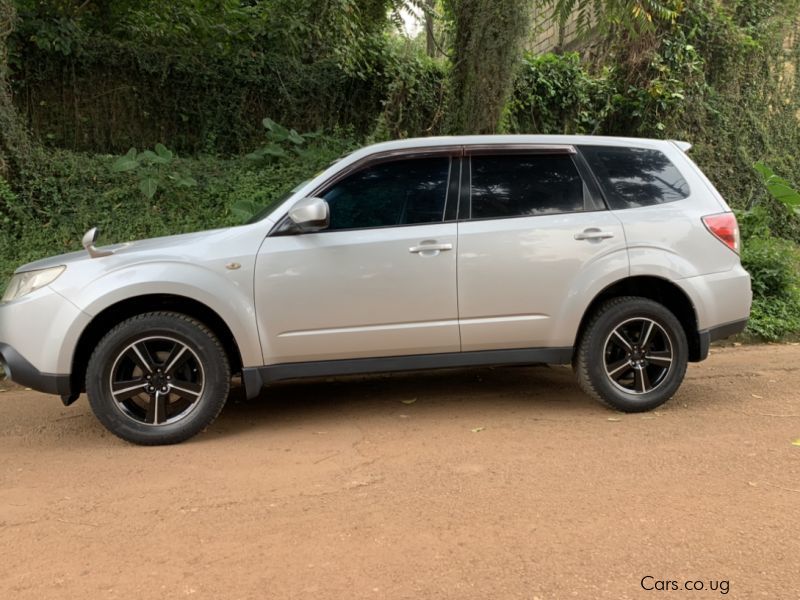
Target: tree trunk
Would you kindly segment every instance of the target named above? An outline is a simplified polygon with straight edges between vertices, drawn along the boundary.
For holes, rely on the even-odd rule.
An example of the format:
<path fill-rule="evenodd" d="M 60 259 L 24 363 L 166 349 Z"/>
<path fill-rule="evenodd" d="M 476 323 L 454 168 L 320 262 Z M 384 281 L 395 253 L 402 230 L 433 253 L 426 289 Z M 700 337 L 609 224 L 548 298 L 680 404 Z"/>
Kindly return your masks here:
<path fill-rule="evenodd" d="M 481 134 L 496 133 L 499 127 L 503 109 L 510 92 L 516 63 L 531 13 L 531 0 L 452 0 L 452 8 L 455 24 L 455 38 L 452 77 L 452 98 L 448 129 L 454 134 Z"/>
<path fill-rule="evenodd" d="M 18 173 L 24 169 L 25 160 L 30 154 L 30 143 L 26 127 L 22 122 L 13 103 L 11 89 L 9 81 L 8 52 L 7 40 L 13 31 L 16 19 L 16 11 L 12 0 L 0 0 L 0 175 L 6 177 L 10 174 Z"/>
<path fill-rule="evenodd" d="M 427 55 L 431 57 L 436 57 L 436 47 L 434 27 L 434 13 L 436 0 L 426 0 L 426 10 L 424 15 L 425 19 L 426 41 L 426 47 Z"/>

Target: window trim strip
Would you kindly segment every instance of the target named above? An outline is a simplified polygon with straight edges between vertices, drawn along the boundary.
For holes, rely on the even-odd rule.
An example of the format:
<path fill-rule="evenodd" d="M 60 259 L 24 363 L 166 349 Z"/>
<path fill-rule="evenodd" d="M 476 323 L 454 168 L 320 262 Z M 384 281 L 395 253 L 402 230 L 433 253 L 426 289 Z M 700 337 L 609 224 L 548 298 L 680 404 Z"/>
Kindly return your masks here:
<path fill-rule="evenodd" d="M 427 157 L 445 155 L 455 158 L 463 155 L 463 146 L 440 146 L 438 147 L 429 147 L 411 148 L 374 153 L 360 159 L 338 172 L 315 188 L 310 195 L 315 197 L 322 191 L 331 187 L 340 181 L 356 172 L 375 165 L 394 160 L 408 160 Z"/>

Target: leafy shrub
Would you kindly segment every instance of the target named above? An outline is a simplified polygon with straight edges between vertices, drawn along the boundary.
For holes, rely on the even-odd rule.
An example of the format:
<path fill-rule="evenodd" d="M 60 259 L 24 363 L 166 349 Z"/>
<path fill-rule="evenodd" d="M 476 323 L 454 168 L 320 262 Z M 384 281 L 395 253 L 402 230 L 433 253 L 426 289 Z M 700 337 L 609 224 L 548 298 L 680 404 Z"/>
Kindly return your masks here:
<path fill-rule="evenodd" d="M 793 242 L 778 237 L 773 233 L 777 221 L 773 211 L 759 204 L 746 211 L 736 211 L 743 243 L 742 264 L 750 272 L 753 295 L 753 306 L 747 331 L 763 339 L 776 340 L 800 331 L 800 265 L 798 248 Z M 763 163 L 757 162 L 753 167 L 762 177 L 768 193 L 776 201 L 772 208 L 781 207 L 786 213 L 783 218 L 794 214 L 800 201 L 800 196 L 785 179 L 779 177 Z"/>
<path fill-rule="evenodd" d="M 754 299 L 747 331 L 761 339 L 769 341 L 778 341 L 796 335 L 800 327 L 800 303 L 795 299 L 780 298 L 776 297 L 768 300 L 758 298 Z"/>
<path fill-rule="evenodd" d="M 516 77 L 512 96 L 506 109 L 504 129 L 517 133 L 570 134 L 596 134 L 602 127 L 610 109 L 614 90 L 608 78 L 610 71 L 606 70 L 597 76 L 591 75 L 577 53 L 560 54 L 547 53 L 540 55 L 525 54 Z"/>
<path fill-rule="evenodd" d="M 754 168 L 762 177 L 765 185 L 770 196 L 787 207 L 797 213 L 800 213 L 800 192 L 791 187 L 790 182 L 779 176 L 767 165 L 760 161 L 755 163 Z"/>
<path fill-rule="evenodd" d="M 752 276 L 753 304 L 748 330 L 760 338 L 771 340 L 777 340 L 785 336 L 800 331 L 800 276 L 797 271 L 800 263 L 797 247 L 791 242 L 772 237 L 751 237 L 743 243 L 742 264 Z"/>
<path fill-rule="evenodd" d="M 385 84 L 385 95 L 382 101 L 382 108 L 370 138 L 376 140 L 395 139 L 438 134 L 442 132 L 449 98 L 449 65 L 443 61 L 433 59 L 410 50 L 397 44 L 387 44 L 384 50 L 382 61 L 385 65 L 383 76 Z"/>
<path fill-rule="evenodd" d="M 261 190 L 241 198 L 239 193 L 230 206 L 234 215 L 244 222 L 271 204 L 279 196 L 293 188 L 285 183 L 291 181 L 296 185 L 311 177 L 343 152 L 353 149 L 355 145 L 347 136 L 339 137 L 324 135 L 320 132 L 299 134 L 295 129 L 288 129 L 266 117 L 262 123 L 266 130 L 267 144 L 244 157 L 253 165 L 262 168 L 268 167 L 273 174 L 280 174 L 281 189 L 280 194 L 264 193 L 268 190 Z"/>
<path fill-rule="evenodd" d="M 294 129 L 288 129 L 268 118 L 264 118 L 262 123 L 266 131 L 266 144 L 260 148 L 246 155 L 247 159 L 251 160 L 254 164 L 262 166 L 283 158 L 287 158 L 292 153 L 302 157 L 304 151 L 303 147 L 308 139 L 312 139 L 319 134 L 310 133 L 300 134 Z"/>
<path fill-rule="evenodd" d="M 734 211 L 736 215 L 740 231 L 740 235 L 744 246 L 750 238 L 767 238 L 772 237 L 772 216 L 766 208 L 760 205 L 758 205 L 747 211 L 738 210 Z"/>
<path fill-rule="evenodd" d="M 144 196 L 149 200 L 153 198 L 158 190 L 166 185 L 173 185 L 179 187 L 193 187 L 198 184 L 193 177 L 172 169 L 175 154 L 160 143 L 155 145 L 155 152 L 151 150 L 145 150 L 141 152 L 137 152 L 136 148 L 131 148 L 128 153 L 118 158 L 111 166 L 111 171 L 115 173 L 127 172 L 136 174 L 138 180 L 138 187 Z"/>

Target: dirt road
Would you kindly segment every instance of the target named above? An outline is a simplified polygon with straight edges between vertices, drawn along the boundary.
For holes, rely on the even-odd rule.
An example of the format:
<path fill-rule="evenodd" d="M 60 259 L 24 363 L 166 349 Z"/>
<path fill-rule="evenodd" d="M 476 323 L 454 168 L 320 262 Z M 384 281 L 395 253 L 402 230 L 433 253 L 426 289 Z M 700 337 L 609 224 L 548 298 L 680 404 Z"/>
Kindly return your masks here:
<path fill-rule="evenodd" d="M 707 362 L 691 366 L 681 393 L 656 413 L 620 416 L 581 396 L 568 369 L 543 367 L 470 370 L 285 385 L 254 401 L 230 403 L 214 426 L 191 442 L 172 447 L 140 448 L 107 434 L 93 418 L 84 398 L 68 409 L 55 398 L 8 386 L 0 396 L 0 598 L 148 599 L 153 598 L 522 598 L 526 599 L 599 598 L 800 598 L 800 448 L 790 443 L 800 437 L 800 345 L 715 349 Z"/>

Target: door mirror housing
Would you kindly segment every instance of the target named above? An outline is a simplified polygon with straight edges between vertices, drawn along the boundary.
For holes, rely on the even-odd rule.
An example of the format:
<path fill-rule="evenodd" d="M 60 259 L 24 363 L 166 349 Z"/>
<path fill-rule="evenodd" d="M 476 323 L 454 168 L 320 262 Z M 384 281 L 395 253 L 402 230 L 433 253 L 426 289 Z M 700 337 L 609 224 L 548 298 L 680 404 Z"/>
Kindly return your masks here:
<path fill-rule="evenodd" d="M 288 215 L 291 221 L 300 232 L 313 232 L 326 229 L 329 225 L 330 212 L 328 203 L 324 199 L 315 197 L 311 197 L 301 199 L 294 204 L 289 211 Z"/>

